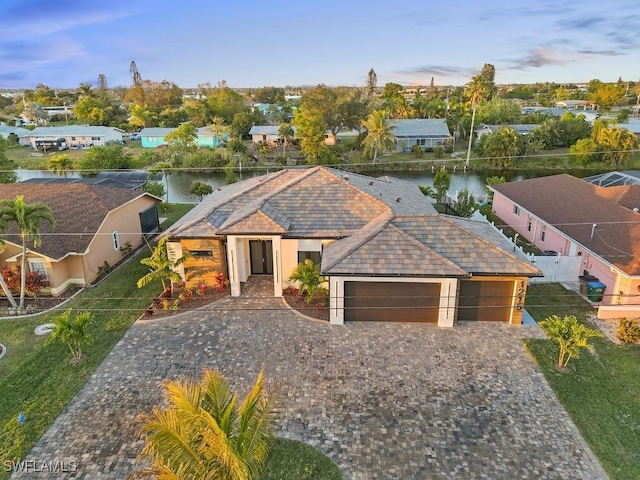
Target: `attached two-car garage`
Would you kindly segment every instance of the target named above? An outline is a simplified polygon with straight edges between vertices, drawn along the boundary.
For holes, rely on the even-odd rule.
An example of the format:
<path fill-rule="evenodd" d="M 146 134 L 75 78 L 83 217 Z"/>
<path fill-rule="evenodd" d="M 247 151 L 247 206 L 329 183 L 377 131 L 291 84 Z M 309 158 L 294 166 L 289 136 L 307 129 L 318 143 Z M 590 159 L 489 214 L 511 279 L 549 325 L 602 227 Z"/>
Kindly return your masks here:
<path fill-rule="evenodd" d="M 515 306 L 518 300 L 514 295 L 514 279 L 477 279 L 454 279 L 456 287 L 452 288 L 451 279 L 431 283 L 391 281 L 344 281 L 344 321 L 420 322 L 442 324 L 453 324 L 453 318 L 462 321 L 491 321 L 520 323 L 520 313 Z"/>

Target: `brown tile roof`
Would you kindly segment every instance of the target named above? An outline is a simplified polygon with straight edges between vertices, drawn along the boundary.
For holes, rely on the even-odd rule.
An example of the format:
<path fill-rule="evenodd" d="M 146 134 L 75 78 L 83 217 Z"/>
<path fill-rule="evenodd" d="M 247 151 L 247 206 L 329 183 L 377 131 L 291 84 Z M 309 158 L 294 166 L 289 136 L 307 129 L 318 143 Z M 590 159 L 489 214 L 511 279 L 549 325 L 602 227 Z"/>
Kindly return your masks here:
<path fill-rule="evenodd" d="M 324 274 L 387 275 L 454 276 L 485 275 L 504 275 L 537 276 L 541 273 L 524 259 L 509 251 L 509 245 L 495 233 L 493 227 L 485 222 L 442 216 L 414 215 L 410 216 L 398 216 L 391 219 L 379 219 L 375 225 L 371 225 L 351 237 L 337 241 L 324 248 L 322 263 L 322 270 Z M 499 241 L 495 245 L 486 238 Z"/>
<path fill-rule="evenodd" d="M 557 175 L 508 183 L 494 186 L 495 190 L 513 201 L 582 246 L 629 275 L 640 275 L 640 214 L 630 209 L 638 196 L 636 186 L 620 187 L 599 187 L 567 174 Z"/>
<path fill-rule="evenodd" d="M 0 199 L 14 199 L 19 195 L 23 195 L 27 203 L 45 203 L 50 207 L 56 222 L 56 229 L 52 232 L 47 222 L 43 222 L 41 226 L 42 244 L 34 250 L 31 243 L 30 249 L 54 259 L 60 259 L 70 252 L 84 253 L 107 215 L 111 211 L 134 199 L 146 194 L 123 189 L 82 184 L 43 185 L 39 184 L 1 184 L 0 189 Z M 21 241 L 14 226 L 10 225 L 8 233 L 2 236 L 8 241 L 21 245 Z"/>
<path fill-rule="evenodd" d="M 378 179 L 321 167 L 307 169 L 287 169 L 240 182 L 217 190 L 167 232 L 170 236 L 182 238 L 240 233 L 238 222 L 250 217 L 259 211 L 283 229 L 285 238 L 333 238 L 349 236 L 383 213 L 396 214 L 421 213 L 436 214 L 428 199 L 422 195 L 415 184 L 395 179 Z M 251 231 L 250 233 L 274 234 L 273 224 L 263 223 L 264 231 Z M 259 228 L 259 223 L 253 222 L 250 228 Z"/>

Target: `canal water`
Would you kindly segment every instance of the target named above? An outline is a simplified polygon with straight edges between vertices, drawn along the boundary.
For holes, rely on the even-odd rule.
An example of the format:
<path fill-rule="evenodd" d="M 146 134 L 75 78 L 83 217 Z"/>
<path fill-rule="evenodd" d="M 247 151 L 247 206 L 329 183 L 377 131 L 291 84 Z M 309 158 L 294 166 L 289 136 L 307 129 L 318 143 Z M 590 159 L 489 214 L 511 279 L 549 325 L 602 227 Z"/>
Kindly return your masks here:
<path fill-rule="evenodd" d="M 598 171 L 573 170 L 569 171 L 547 170 L 505 171 L 501 172 L 491 171 L 463 171 L 459 168 L 454 172 L 450 167 L 451 182 L 448 194 L 454 198 L 458 192 L 466 188 L 477 200 L 482 201 L 486 194 L 485 187 L 487 178 L 491 176 L 505 176 L 506 181 L 513 181 L 562 173 L 569 173 L 578 177 L 582 177 L 602 173 Z M 172 203 L 196 203 L 198 199 L 189 193 L 194 182 L 199 181 L 217 188 L 225 185 L 225 173 L 218 172 L 214 173 L 188 172 L 182 171 L 170 174 L 166 180 L 168 184 L 169 196 L 168 201 Z M 406 180 L 424 186 L 432 186 L 435 172 L 429 168 L 425 171 L 386 171 L 382 170 L 365 174 L 373 177 L 377 177 L 386 175 Z M 20 170 L 16 171 L 18 175 L 18 181 L 39 177 L 49 178 L 57 176 L 53 173 L 46 171 Z M 237 174 L 239 179 L 245 179 L 260 175 L 274 170 L 256 169 L 246 170 Z M 68 177 L 81 177 L 80 173 L 67 173 Z"/>

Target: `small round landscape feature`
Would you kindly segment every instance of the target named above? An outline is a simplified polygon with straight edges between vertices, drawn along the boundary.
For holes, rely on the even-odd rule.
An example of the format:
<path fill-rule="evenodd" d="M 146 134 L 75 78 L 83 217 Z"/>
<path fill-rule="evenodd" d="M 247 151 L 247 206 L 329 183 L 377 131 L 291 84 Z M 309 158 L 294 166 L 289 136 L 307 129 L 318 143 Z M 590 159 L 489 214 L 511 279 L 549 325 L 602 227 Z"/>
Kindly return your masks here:
<path fill-rule="evenodd" d="M 53 323 L 46 323 L 40 325 L 35 328 L 34 332 L 35 334 L 40 336 L 49 335 L 55 327 L 56 325 Z"/>

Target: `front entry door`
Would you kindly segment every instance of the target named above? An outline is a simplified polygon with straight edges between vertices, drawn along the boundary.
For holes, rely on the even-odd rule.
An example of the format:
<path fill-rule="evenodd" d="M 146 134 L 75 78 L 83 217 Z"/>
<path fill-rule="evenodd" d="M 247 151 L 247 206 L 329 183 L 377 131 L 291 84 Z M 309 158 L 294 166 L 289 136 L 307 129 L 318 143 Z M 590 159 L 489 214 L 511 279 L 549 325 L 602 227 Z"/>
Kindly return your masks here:
<path fill-rule="evenodd" d="M 249 241 L 250 252 L 251 274 L 273 274 L 272 247 L 272 241 L 268 240 L 267 241 L 253 240 Z"/>

